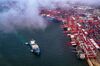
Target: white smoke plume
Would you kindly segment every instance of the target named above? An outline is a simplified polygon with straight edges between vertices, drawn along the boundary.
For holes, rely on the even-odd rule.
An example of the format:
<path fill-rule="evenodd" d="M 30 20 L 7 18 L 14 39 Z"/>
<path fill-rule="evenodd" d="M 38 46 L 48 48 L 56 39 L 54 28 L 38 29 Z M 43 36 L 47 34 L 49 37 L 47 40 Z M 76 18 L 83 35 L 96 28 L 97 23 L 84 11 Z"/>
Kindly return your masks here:
<path fill-rule="evenodd" d="M 25 27 L 34 28 L 43 28 L 43 30 L 46 26 L 46 21 L 42 20 L 44 19 L 39 15 L 40 10 L 39 12 L 39 7 L 42 7 L 40 6 L 47 8 L 56 8 L 57 5 L 54 4 L 57 3 L 62 4 L 60 5 L 61 7 L 64 6 L 65 8 L 64 4 L 68 5 L 65 3 L 69 2 L 74 3 L 78 2 L 88 4 L 98 4 L 96 3 L 100 2 L 100 0 L 0 0 L 0 31 L 14 31 L 16 27 L 20 27 L 21 28 Z"/>
<path fill-rule="evenodd" d="M 38 5 L 36 0 L 13 0 L 7 1 L 7 0 L 3 2 L 6 2 L 4 6 L 5 6 L 4 8 L 1 9 L 5 10 L 4 11 L 0 13 L 0 29 L 6 31 L 14 31 L 16 27 L 16 26 L 21 28 L 25 27 L 34 28 L 32 27 L 37 28 L 42 28 L 40 27 L 45 28 L 46 26 L 46 24 L 44 20 L 39 16 L 39 12 L 38 9 L 39 5 Z M 5 8 L 5 7 L 8 9 L 7 11 Z"/>

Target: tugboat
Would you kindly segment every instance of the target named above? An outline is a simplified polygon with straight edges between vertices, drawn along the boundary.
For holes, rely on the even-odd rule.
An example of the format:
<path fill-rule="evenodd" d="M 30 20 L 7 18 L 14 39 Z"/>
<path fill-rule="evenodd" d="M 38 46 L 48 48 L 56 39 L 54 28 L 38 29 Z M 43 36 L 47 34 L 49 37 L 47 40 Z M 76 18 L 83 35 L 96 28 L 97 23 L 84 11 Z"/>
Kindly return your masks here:
<path fill-rule="evenodd" d="M 38 45 L 37 44 L 36 42 L 35 44 L 35 40 L 32 40 L 28 43 L 24 43 L 30 45 L 31 49 L 31 52 L 35 54 L 36 55 L 40 55 L 40 49 Z"/>
<path fill-rule="evenodd" d="M 76 54 L 77 58 L 82 60 L 86 58 L 85 55 L 85 54 L 79 46 L 76 46 Z"/>

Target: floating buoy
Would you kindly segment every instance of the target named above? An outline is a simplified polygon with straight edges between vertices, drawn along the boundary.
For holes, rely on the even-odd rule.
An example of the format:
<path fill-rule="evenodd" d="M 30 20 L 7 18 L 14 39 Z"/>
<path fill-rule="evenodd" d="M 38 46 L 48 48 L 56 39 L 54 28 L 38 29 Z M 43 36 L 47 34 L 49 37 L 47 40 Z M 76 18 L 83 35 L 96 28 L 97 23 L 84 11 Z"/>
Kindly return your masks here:
<path fill-rule="evenodd" d="M 28 42 L 24 43 L 27 45 L 28 45 Z"/>

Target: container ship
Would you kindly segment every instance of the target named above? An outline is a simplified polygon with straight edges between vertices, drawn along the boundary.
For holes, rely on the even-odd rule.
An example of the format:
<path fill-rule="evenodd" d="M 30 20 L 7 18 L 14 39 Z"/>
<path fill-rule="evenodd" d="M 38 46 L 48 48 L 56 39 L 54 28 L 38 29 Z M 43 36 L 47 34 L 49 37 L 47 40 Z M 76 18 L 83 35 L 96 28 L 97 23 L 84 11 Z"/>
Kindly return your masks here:
<path fill-rule="evenodd" d="M 89 6 L 73 6 L 67 9 L 55 8 L 57 9 L 48 9 L 42 8 L 41 11 L 40 15 L 44 17 L 52 18 L 57 20 L 57 21 L 61 22 L 61 26 L 60 26 L 62 30 L 63 34 L 64 32 L 65 37 L 69 36 L 71 40 L 69 43 L 66 43 L 70 46 L 75 48 L 75 51 L 76 55 L 78 58 L 84 60 L 82 59 L 86 59 L 89 65 L 90 66 L 100 66 L 100 15 L 97 14 L 97 12 L 100 13 L 100 10 L 98 9 L 93 8 Z"/>

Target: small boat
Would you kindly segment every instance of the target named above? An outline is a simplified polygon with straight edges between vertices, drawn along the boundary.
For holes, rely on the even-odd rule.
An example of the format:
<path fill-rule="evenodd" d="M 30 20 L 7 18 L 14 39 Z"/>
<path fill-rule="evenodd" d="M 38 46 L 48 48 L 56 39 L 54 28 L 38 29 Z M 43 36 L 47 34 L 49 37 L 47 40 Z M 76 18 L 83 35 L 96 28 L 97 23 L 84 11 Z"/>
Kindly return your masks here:
<path fill-rule="evenodd" d="M 31 40 L 29 43 L 25 43 L 25 44 L 29 44 L 31 48 L 31 52 L 35 54 L 36 55 L 40 55 L 40 49 L 38 45 L 37 44 L 36 42 L 35 44 L 35 40 Z"/>
<path fill-rule="evenodd" d="M 76 46 L 76 54 L 78 58 L 82 60 L 86 58 L 85 55 L 85 54 L 79 46 Z"/>

